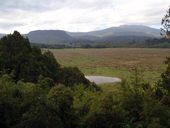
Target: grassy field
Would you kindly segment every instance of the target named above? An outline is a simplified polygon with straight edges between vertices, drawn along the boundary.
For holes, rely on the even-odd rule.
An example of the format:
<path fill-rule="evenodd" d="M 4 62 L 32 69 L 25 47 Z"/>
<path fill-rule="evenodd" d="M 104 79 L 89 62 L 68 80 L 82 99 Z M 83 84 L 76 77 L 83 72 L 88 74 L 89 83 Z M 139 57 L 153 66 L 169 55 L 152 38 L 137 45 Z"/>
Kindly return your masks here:
<path fill-rule="evenodd" d="M 157 81 L 160 75 L 164 70 L 166 66 L 164 63 L 166 57 L 170 56 L 170 49 L 162 49 L 140 48 L 108 48 L 106 49 L 50 49 L 53 53 L 59 63 L 63 66 L 74 66 L 79 67 L 82 72 L 87 75 L 97 75 L 112 76 L 119 77 L 123 79 L 127 79 L 131 78 L 131 77 L 134 72 L 133 70 L 137 68 L 141 73 L 143 77 L 145 80 L 150 82 Z"/>

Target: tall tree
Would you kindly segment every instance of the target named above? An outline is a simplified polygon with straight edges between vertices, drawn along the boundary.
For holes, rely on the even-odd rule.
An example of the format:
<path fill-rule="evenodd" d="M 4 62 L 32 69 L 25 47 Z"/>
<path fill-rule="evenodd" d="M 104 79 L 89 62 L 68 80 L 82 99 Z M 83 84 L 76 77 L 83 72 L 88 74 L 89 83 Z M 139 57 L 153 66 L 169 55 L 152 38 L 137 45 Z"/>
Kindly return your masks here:
<path fill-rule="evenodd" d="M 3 37 L 4 38 L 0 39 L 0 74 L 10 74 L 15 81 L 22 80 L 29 82 L 37 82 L 37 81 L 39 78 L 39 76 L 49 77 L 53 79 L 54 81 L 58 81 L 57 80 L 56 76 L 60 66 L 57 62 L 53 55 L 48 51 L 43 54 L 42 54 L 40 49 L 38 48 L 32 48 L 28 39 L 29 38 L 24 38 L 19 32 L 15 31 L 14 33 Z"/>
<path fill-rule="evenodd" d="M 170 6 L 162 20 L 162 23 L 160 23 L 164 26 L 163 27 L 161 30 L 161 35 L 163 35 L 168 38 L 170 38 Z"/>

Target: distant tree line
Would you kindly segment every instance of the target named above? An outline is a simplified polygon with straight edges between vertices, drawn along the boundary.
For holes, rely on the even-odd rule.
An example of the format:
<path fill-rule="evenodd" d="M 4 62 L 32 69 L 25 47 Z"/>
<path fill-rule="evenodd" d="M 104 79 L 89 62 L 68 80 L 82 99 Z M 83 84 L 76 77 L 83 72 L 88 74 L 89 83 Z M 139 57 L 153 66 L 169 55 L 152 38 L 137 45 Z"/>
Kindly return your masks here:
<path fill-rule="evenodd" d="M 170 48 L 170 39 L 166 38 L 152 38 L 154 39 L 149 39 L 145 41 L 144 46 L 150 48 Z"/>
<path fill-rule="evenodd" d="M 152 38 L 148 39 L 144 40 L 146 41 L 140 42 L 139 42 L 135 40 L 133 40 L 129 42 L 113 43 L 109 42 L 97 43 L 98 42 L 93 43 L 89 42 L 83 43 L 77 43 L 79 44 L 74 43 L 74 45 L 66 44 L 39 44 L 31 43 L 31 46 L 35 46 L 41 48 L 59 49 L 63 49 L 76 48 L 82 48 L 86 49 L 95 48 L 170 48 L 170 39 L 164 38 Z"/>

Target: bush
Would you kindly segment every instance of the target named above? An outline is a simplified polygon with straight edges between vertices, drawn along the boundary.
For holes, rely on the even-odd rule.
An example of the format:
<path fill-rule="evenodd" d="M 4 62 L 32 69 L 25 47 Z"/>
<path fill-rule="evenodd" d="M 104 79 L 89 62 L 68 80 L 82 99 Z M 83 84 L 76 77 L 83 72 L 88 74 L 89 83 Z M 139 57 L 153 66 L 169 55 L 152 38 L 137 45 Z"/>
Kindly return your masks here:
<path fill-rule="evenodd" d="M 75 84 L 79 84 L 81 83 L 87 86 L 91 84 L 90 83 L 84 76 L 84 75 L 78 68 L 74 67 L 65 67 L 61 69 L 59 75 L 59 81 L 60 83 L 65 85 L 66 86 L 70 86 L 68 87 L 75 85 Z"/>

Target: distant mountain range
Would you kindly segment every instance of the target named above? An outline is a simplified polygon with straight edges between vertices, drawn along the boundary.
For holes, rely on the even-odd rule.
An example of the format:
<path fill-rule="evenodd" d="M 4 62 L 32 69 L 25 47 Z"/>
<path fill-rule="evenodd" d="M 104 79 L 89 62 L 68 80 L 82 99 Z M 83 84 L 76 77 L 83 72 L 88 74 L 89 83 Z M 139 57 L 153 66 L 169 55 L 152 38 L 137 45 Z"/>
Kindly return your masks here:
<path fill-rule="evenodd" d="M 32 31 L 25 35 L 26 36 L 29 38 L 32 43 L 50 44 L 63 44 L 63 43 L 67 44 L 68 42 L 72 42 L 73 40 L 73 39 L 69 34 L 68 35 L 66 31 L 58 30 L 39 30 L 35 31 Z"/>
<path fill-rule="evenodd" d="M 147 40 L 145 39 L 158 38 L 160 37 L 160 30 L 146 26 L 138 25 L 122 25 L 118 27 L 113 27 L 102 30 L 97 31 L 85 32 L 71 32 L 60 30 L 40 30 L 32 31 L 27 34 L 25 34 L 30 40 L 32 43 L 47 44 L 56 44 L 75 45 L 90 44 L 92 45 L 97 43 L 101 44 L 110 43 L 122 43 L 137 42 L 141 42 Z M 0 34 L 0 38 L 1 37 L 5 34 Z"/>
<path fill-rule="evenodd" d="M 80 32 L 75 33 L 71 32 L 67 33 L 73 37 L 80 38 L 82 37 L 83 38 L 90 36 L 88 37 L 94 37 L 95 40 L 95 37 L 102 38 L 112 37 L 123 36 L 135 36 L 152 37 L 156 37 L 160 36 L 160 31 L 159 29 L 155 29 L 147 26 L 137 25 L 122 25 L 118 27 L 113 27 L 102 30 L 97 31 L 85 32 Z"/>

